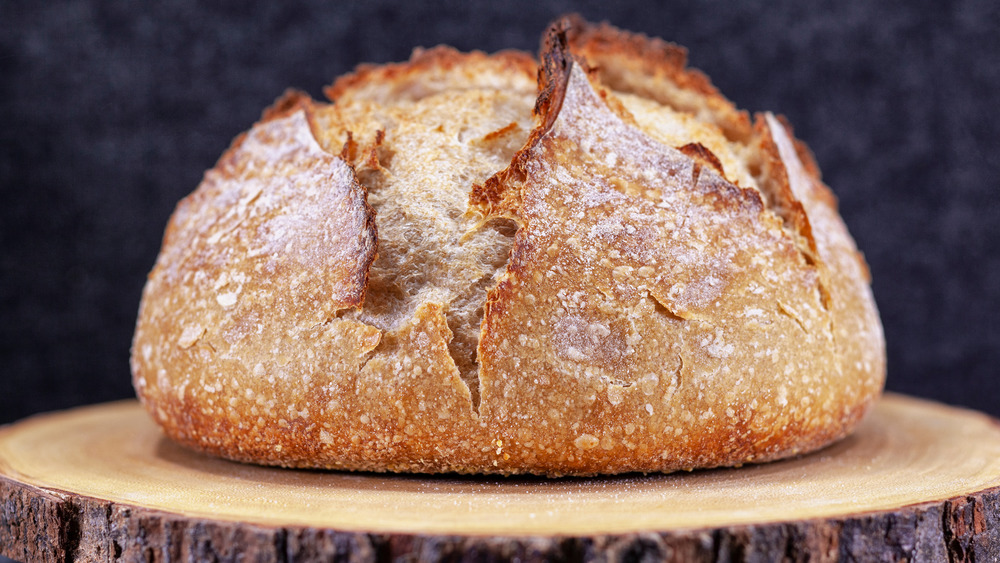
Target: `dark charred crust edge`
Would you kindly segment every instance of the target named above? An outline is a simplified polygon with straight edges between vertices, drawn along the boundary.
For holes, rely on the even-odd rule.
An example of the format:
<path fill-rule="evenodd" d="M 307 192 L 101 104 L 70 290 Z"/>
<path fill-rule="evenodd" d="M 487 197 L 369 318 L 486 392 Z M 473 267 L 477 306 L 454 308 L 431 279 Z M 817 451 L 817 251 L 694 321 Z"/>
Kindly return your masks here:
<path fill-rule="evenodd" d="M 700 143 L 689 143 L 678 148 L 679 151 L 704 166 L 706 165 L 712 168 L 722 176 L 725 177 L 723 166 L 717 156 Z"/>
<path fill-rule="evenodd" d="M 541 50 L 541 65 L 538 70 L 538 82 L 539 94 L 533 111 L 538 125 L 533 129 L 524 145 L 514 156 L 508 167 L 490 177 L 481 185 L 474 185 L 469 197 L 469 209 L 477 209 L 485 218 L 500 217 L 512 218 L 520 223 L 521 194 L 520 189 L 527 177 L 526 165 L 538 144 L 551 129 L 561 109 L 573 64 L 577 61 L 569 54 L 567 34 L 573 23 L 572 18 L 561 18 L 550 24 L 543 36 Z M 484 335 L 488 328 L 488 319 L 496 315 L 502 315 L 507 304 L 503 295 L 511 290 L 512 280 L 509 274 L 520 270 L 525 259 L 526 250 L 523 243 L 523 231 L 518 229 L 506 268 L 507 273 L 487 295 L 484 305 L 484 321 L 480 329 Z M 477 352 L 477 358 L 483 358 L 482 337 Z"/>
<path fill-rule="evenodd" d="M 373 262 L 377 259 L 379 242 L 375 209 L 368 202 L 368 190 L 358 179 L 355 169 L 349 162 L 345 161 L 351 172 L 352 188 L 360 195 L 363 208 L 364 222 L 359 235 L 362 241 L 362 251 L 358 257 L 359 261 L 357 276 L 358 290 L 349 302 L 344 303 L 347 307 L 360 308 L 364 303 L 369 285 L 370 268 Z"/>
<path fill-rule="evenodd" d="M 726 178 L 722 164 L 716 155 L 700 143 L 694 142 L 678 147 L 677 150 L 693 161 L 693 172 L 692 187 L 710 188 L 715 195 L 720 197 L 719 205 L 723 207 L 732 202 L 737 202 L 747 209 L 759 214 L 764 208 L 764 202 L 759 192 L 751 188 L 740 187 Z"/>
<path fill-rule="evenodd" d="M 508 167 L 489 178 L 481 185 L 474 185 L 470 195 L 470 208 L 479 209 L 485 217 L 498 216 L 517 218 L 520 194 L 514 193 L 514 186 L 520 185 L 527 176 L 525 166 L 534 148 L 549 131 L 560 113 L 573 63 L 580 64 L 569 52 L 568 33 L 574 22 L 573 18 L 563 17 L 550 24 L 543 36 L 541 51 L 541 65 L 538 70 L 538 82 L 539 92 L 533 112 L 538 123 L 523 147 L 516 153 Z"/>

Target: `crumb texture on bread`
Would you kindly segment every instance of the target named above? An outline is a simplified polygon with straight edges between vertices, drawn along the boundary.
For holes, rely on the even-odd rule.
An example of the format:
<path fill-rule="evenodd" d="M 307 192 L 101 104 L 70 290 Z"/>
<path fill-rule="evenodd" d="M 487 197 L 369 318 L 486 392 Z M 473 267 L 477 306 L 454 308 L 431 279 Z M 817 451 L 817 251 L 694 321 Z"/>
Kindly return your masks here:
<path fill-rule="evenodd" d="M 686 68 L 684 50 L 665 42 L 568 17 L 549 27 L 539 65 L 523 52 L 461 53 L 446 47 L 418 51 L 405 63 L 363 66 L 325 90 L 332 104 L 289 93 L 227 151 L 195 192 L 178 205 L 143 296 L 131 362 L 137 394 L 168 435 L 184 444 L 233 459 L 286 466 L 386 471 L 571 474 L 665 471 L 765 461 L 816 449 L 849 433 L 879 395 L 884 377 L 884 344 L 865 266 L 810 155 L 783 121 L 767 113 L 750 117 L 723 97 L 700 72 Z"/>
<path fill-rule="evenodd" d="M 447 346 L 475 405 L 480 402 L 476 352 L 486 292 L 506 263 L 515 226 L 503 219 L 485 222 L 468 208 L 470 185 L 482 182 L 507 164 L 526 139 L 532 127 L 531 108 L 535 98 L 534 64 L 524 55 L 502 53 L 491 57 L 478 53 L 464 55 L 445 47 L 416 53 L 410 64 L 368 69 L 340 81 L 327 92 L 336 102 L 316 111 L 322 143 L 332 151 L 347 150 L 369 192 L 369 202 L 378 210 L 379 256 L 370 269 L 369 292 L 364 308 L 352 312 L 351 317 L 389 331 L 414 318 L 417 308 L 428 303 L 438 304 L 452 333 Z"/>

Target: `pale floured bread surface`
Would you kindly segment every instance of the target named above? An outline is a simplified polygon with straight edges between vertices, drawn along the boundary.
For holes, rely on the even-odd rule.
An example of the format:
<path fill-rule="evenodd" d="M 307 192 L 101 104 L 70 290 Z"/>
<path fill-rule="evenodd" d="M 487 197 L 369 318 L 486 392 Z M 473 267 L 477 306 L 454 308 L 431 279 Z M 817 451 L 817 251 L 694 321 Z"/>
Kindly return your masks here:
<path fill-rule="evenodd" d="M 884 345 L 866 269 L 810 156 L 781 120 L 770 115 L 750 117 L 721 96 L 701 73 L 685 68 L 684 51 L 667 43 L 566 17 L 547 33 L 541 71 L 530 56 L 514 52 L 462 54 L 444 47 L 416 52 L 408 63 L 361 67 L 326 90 L 332 105 L 289 93 L 231 148 L 173 215 L 142 299 L 131 363 L 137 394 L 169 436 L 190 446 L 232 459 L 277 465 L 360 470 L 564 475 L 675 470 L 765 461 L 816 449 L 849 433 L 878 396 L 884 379 Z"/>

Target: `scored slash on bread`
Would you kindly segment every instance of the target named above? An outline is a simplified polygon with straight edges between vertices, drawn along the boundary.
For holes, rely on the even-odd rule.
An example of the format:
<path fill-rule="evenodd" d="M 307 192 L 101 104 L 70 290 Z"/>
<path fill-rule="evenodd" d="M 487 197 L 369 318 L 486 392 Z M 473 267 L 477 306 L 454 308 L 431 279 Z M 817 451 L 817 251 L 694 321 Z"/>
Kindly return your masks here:
<path fill-rule="evenodd" d="M 325 90 L 333 104 L 316 103 L 303 94 L 288 94 L 225 154 L 198 189 L 177 207 L 143 297 L 131 359 L 136 393 L 167 435 L 183 444 L 232 459 L 285 466 L 387 471 L 576 475 L 739 465 L 812 451 L 850 433 L 878 396 L 884 380 L 884 342 L 865 267 L 810 154 L 779 118 L 738 111 L 700 72 L 686 68 L 682 48 L 567 16 L 546 31 L 539 70 L 530 56 L 515 52 L 462 54 L 445 47 L 416 52 L 409 63 L 362 67 Z"/>

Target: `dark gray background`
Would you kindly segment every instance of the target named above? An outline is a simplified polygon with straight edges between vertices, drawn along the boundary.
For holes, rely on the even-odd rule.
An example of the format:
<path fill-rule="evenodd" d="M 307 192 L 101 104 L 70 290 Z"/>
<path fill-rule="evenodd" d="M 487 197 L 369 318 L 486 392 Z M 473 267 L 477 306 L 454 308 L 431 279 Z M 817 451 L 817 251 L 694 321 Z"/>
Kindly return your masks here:
<path fill-rule="evenodd" d="M 132 396 L 127 356 L 141 287 L 157 252 L 164 225 L 175 202 L 192 190 L 233 138 L 290 85 L 320 96 L 322 87 L 358 63 L 405 60 L 413 47 L 448 43 L 463 49 L 535 48 L 547 21 L 566 10 L 687 45 L 693 65 L 704 69 L 724 93 L 743 108 L 784 112 L 815 152 L 827 180 L 839 197 L 843 216 L 869 260 L 888 341 L 889 388 L 1000 414 L 1000 329 L 995 318 L 1000 311 L 1000 204 L 997 94 L 1000 90 L 1000 11 L 996 0 L 942 1 L 674 1 L 669 3 L 520 1 L 427 3 L 375 1 L 346 5 L 318 1 L 128 2 L 3 0 L 0 11 L 0 424 L 44 411 Z"/>

